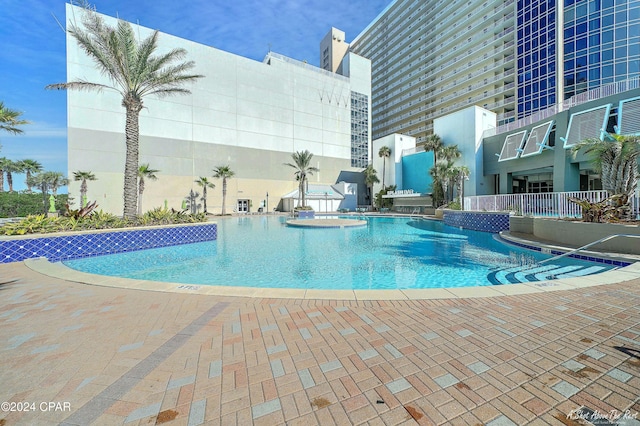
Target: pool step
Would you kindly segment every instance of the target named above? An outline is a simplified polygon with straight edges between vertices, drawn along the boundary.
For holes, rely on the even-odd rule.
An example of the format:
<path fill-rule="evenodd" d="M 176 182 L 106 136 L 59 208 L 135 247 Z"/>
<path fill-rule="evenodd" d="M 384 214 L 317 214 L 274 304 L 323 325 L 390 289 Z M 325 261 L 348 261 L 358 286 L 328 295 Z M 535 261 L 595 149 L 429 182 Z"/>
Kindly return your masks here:
<path fill-rule="evenodd" d="M 500 269 L 493 271 L 487 275 L 487 278 L 492 284 L 497 285 L 528 282 L 543 281 L 554 279 L 576 277 L 589 275 L 604 271 L 609 268 L 598 266 L 588 266 L 572 265 L 568 266 L 554 265 L 547 264 L 535 267 L 520 266 Z"/>

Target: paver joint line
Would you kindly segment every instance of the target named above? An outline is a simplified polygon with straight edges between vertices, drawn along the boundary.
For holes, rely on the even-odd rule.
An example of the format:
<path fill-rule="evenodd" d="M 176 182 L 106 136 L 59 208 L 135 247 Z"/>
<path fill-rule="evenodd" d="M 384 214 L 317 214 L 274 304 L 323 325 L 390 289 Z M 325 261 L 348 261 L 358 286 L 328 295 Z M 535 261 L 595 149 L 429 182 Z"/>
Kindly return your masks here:
<path fill-rule="evenodd" d="M 228 302 L 219 302 L 188 325 L 175 336 L 170 339 L 117 380 L 63 421 L 68 424 L 90 424 L 100 417 L 114 402 L 122 397 L 129 391 L 142 379 L 158 366 L 186 341 L 192 335 L 214 318 L 218 316 L 229 304 Z"/>

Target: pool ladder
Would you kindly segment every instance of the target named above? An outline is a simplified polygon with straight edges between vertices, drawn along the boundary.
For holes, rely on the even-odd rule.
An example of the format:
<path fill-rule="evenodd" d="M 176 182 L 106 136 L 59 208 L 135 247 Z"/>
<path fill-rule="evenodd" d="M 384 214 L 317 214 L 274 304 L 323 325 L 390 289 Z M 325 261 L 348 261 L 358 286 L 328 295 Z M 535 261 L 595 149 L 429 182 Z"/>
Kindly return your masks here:
<path fill-rule="evenodd" d="M 555 278 L 556 275 L 564 275 L 568 273 L 574 276 L 588 275 L 599 272 L 596 267 L 582 267 L 571 271 L 563 270 L 564 267 L 557 265 L 548 265 L 551 267 L 545 270 L 540 268 L 540 265 L 557 260 L 598 244 L 619 237 L 640 238 L 640 235 L 626 234 L 613 234 L 580 247 L 538 262 L 532 265 L 523 265 L 518 267 L 504 268 L 498 268 L 487 275 L 487 277 L 492 284 L 505 284 L 509 282 L 513 282 L 516 274 L 520 275 L 529 271 L 532 273 L 526 275 L 526 280 L 537 281 Z M 521 280 L 515 279 L 516 283 Z M 580 273 L 582 271 L 587 273 Z"/>

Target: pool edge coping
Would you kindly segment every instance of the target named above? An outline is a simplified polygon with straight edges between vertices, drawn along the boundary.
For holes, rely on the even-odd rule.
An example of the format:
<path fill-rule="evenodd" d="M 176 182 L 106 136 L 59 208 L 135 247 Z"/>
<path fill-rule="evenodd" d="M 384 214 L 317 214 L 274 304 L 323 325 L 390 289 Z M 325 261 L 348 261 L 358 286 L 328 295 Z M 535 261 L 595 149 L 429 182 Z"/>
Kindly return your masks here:
<path fill-rule="evenodd" d="M 602 285 L 615 284 L 635 279 L 640 279 L 640 261 L 626 267 L 586 276 L 528 283 L 502 285 L 421 289 L 346 290 L 290 289 L 252 287 L 220 286 L 174 283 L 124 278 L 92 274 L 75 270 L 59 262 L 53 263 L 45 258 L 24 259 L 23 264 L 31 270 L 46 276 L 72 282 L 90 285 L 136 290 L 194 294 L 214 296 L 249 297 L 277 299 L 329 300 L 365 301 L 380 300 L 427 300 L 480 298 L 516 295 L 578 289 Z"/>

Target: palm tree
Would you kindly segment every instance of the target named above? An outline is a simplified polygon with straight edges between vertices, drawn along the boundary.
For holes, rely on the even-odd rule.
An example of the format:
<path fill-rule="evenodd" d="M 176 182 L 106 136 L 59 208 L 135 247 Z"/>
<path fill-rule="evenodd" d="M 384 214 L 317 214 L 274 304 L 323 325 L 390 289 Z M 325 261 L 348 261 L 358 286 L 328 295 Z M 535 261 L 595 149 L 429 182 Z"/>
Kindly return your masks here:
<path fill-rule="evenodd" d="M 445 195 L 447 191 L 448 181 L 447 177 L 449 168 L 446 163 L 439 162 L 428 171 L 432 178 L 432 194 L 434 206 L 438 207 L 442 206 L 445 202 Z"/>
<path fill-rule="evenodd" d="M 435 206 L 439 206 L 453 199 L 453 191 L 456 184 L 456 174 L 454 171 L 454 164 L 455 160 L 461 157 L 461 153 L 457 145 L 441 146 L 434 151 L 434 159 L 439 157 L 439 161 L 436 162 L 429 172 L 433 179 L 432 192 Z"/>
<path fill-rule="evenodd" d="M 202 200 L 203 202 L 204 212 L 206 215 L 207 211 L 207 188 L 209 188 L 214 189 L 216 185 L 209 181 L 207 177 L 198 177 L 200 178 L 194 181 L 196 183 L 203 188 Z"/>
<path fill-rule="evenodd" d="M 229 165 L 224 166 L 219 166 L 213 169 L 214 174 L 213 177 L 217 179 L 222 178 L 222 192 L 223 196 L 222 205 L 222 210 L 221 214 L 224 215 L 226 214 L 226 204 L 227 184 L 227 180 L 235 176 L 235 172 L 231 170 Z"/>
<path fill-rule="evenodd" d="M 6 131 L 10 133 L 17 134 L 23 133 L 23 130 L 17 127 L 21 125 L 30 124 L 27 120 L 22 120 L 19 118 L 22 114 L 21 112 L 7 108 L 1 100 L 0 103 L 0 129 Z"/>
<path fill-rule="evenodd" d="M 442 160 L 450 164 L 453 164 L 453 162 L 461 157 L 461 152 L 457 145 L 450 145 L 441 147 L 438 151 L 438 155 L 442 156 Z"/>
<path fill-rule="evenodd" d="M 97 179 L 93 173 L 89 171 L 75 171 L 74 174 L 74 181 L 81 181 L 80 194 L 81 195 L 80 202 L 80 208 L 85 207 L 87 203 L 87 181 L 94 181 Z"/>
<path fill-rule="evenodd" d="M 70 179 L 65 178 L 63 173 L 50 171 L 41 173 L 43 179 L 46 184 L 47 188 L 51 189 L 53 195 L 56 196 L 57 194 L 57 189 L 63 186 L 68 185 Z"/>
<path fill-rule="evenodd" d="M 443 142 L 439 135 L 435 134 L 430 134 L 432 135 L 427 136 L 426 140 L 419 145 L 424 146 L 425 151 L 432 151 L 434 156 L 434 165 L 436 164 L 438 151 L 443 148 Z"/>
<path fill-rule="evenodd" d="M 373 207 L 373 185 L 380 182 L 377 176 L 377 171 L 374 169 L 372 164 L 369 164 L 363 171 L 365 178 L 365 183 L 367 186 L 368 196 Z"/>
<path fill-rule="evenodd" d="M 138 177 L 138 202 L 137 211 L 138 215 L 142 215 L 142 197 L 145 187 L 145 179 L 154 181 L 159 178 L 155 175 L 160 171 L 156 169 L 151 169 L 149 164 L 147 163 L 145 164 L 141 164 L 138 168 L 137 179 Z"/>
<path fill-rule="evenodd" d="M 43 213 L 46 214 L 48 209 L 47 206 L 48 183 L 44 172 L 40 172 L 32 175 L 27 180 L 27 185 L 31 187 L 36 187 L 41 190 L 43 201 Z"/>
<path fill-rule="evenodd" d="M 639 171 L 638 162 L 640 158 L 640 136 L 634 135 L 625 135 L 609 134 L 604 141 L 596 138 L 591 138 L 580 142 L 571 149 L 575 152 L 584 149 L 585 154 L 591 154 L 595 169 L 600 174 L 603 188 L 612 196 L 617 196 L 618 207 L 624 207 L 619 209 L 621 218 L 627 215 L 624 208 L 629 206 L 631 196 L 636 192 Z"/>
<path fill-rule="evenodd" d="M 383 166 L 382 181 L 382 185 L 383 189 L 385 188 L 385 184 L 386 164 L 386 159 L 390 157 L 391 153 L 391 152 L 390 148 L 386 146 L 382 146 L 379 151 L 378 153 L 379 157 L 383 157 Z"/>
<path fill-rule="evenodd" d="M 292 154 L 293 163 L 286 163 L 284 164 L 297 170 L 294 174 L 298 183 L 299 195 L 302 208 L 306 206 L 305 192 L 307 181 L 307 176 L 313 175 L 314 172 L 319 172 L 319 169 L 310 165 L 312 160 L 313 154 L 307 150 L 303 151 L 299 151 Z"/>
<path fill-rule="evenodd" d="M 572 148 L 574 152 L 584 149 L 585 154 L 591 154 L 595 169 L 601 176 L 603 188 L 612 195 L 624 194 L 630 196 L 635 192 L 638 180 L 638 160 L 640 156 L 640 136 L 611 134 L 603 141 L 596 138 L 587 139 L 579 143 Z"/>
<path fill-rule="evenodd" d="M 448 146 L 444 146 L 440 148 L 438 153 L 442 161 L 438 164 L 442 164 L 446 165 L 444 174 L 441 176 L 447 180 L 447 191 L 445 191 L 446 196 L 446 201 L 452 201 L 456 178 L 456 174 L 454 170 L 454 164 L 455 160 L 461 157 L 461 153 L 457 145 L 452 145 Z"/>
<path fill-rule="evenodd" d="M 43 170 L 42 164 L 35 160 L 29 159 L 25 159 L 20 161 L 20 166 L 22 170 L 26 175 L 25 182 L 26 183 L 28 192 L 31 193 L 32 191 L 32 185 L 29 185 L 30 179 L 33 173 L 37 173 Z"/>
<path fill-rule="evenodd" d="M 464 211 L 464 181 L 468 179 L 470 172 L 469 168 L 465 166 L 458 166 L 453 168 L 453 172 L 452 173 L 454 177 L 455 181 L 456 190 L 458 195 L 458 200 L 460 205 L 460 209 Z"/>
<path fill-rule="evenodd" d="M 139 42 L 131 25 L 119 20 L 116 28 L 108 27 L 99 15 L 89 9 L 85 9 L 81 28 L 74 23 L 70 23 L 69 32 L 86 54 L 94 60 L 98 69 L 110 80 L 109 84 L 92 82 L 81 80 L 49 85 L 47 89 L 97 90 L 110 89 L 118 92 L 122 97 L 122 105 L 126 111 L 125 139 L 126 143 L 126 157 L 124 175 L 124 218 L 132 218 L 136 216 L 139 142 L 139 114 L 143 106 L 143 99 L 149 95 L 165 96 L 190 93 L 183 85 L 204 76 L 186 73 L 195 66 L 194 61 L 180 62 L 186 55 L 186 50 L 180 48 L 174 49 L 158 56 L 154 56 L 158 42 L 158 31 L 154 31 L 150 36 Z"/>
<path fill-rule="evenodd" d="M 1 157 L 0 160 L 0 192 L 4 192 L 4 178 L 5 168 L 9 166 L 10 160 L 5 157 Z"/>
<path fill-rule="evenodd" d="M 9 192 L 14 192 L 13 187 L 13 173 L 20 173 L 22 170 L 19 162 L 15 162 L 11 160 L 5 159 L 2 167 L 6 173 L 6 177 L 9 189 Z"/>

